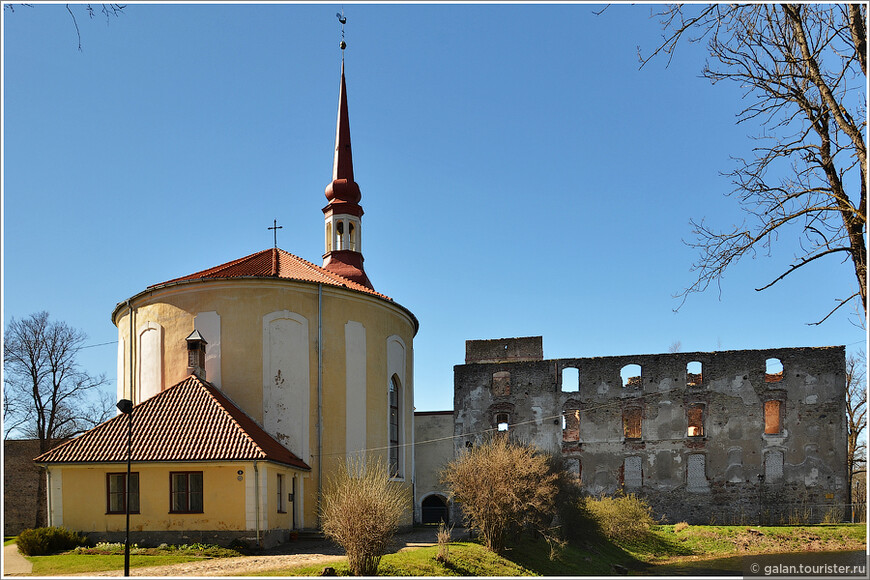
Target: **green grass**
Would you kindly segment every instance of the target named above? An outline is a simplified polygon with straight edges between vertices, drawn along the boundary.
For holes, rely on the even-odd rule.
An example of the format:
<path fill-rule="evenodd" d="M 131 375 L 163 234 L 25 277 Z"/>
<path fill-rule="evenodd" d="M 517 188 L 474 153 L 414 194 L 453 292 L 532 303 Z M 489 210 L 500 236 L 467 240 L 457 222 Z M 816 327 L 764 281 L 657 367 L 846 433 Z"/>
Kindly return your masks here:
<path fill-rule="evenodd" d="M 866 528 L 864 524 L 839 524 L 834 525 L 782 526 L 691 526 L 676 533 L 672 525 L 655 526 L 643 538 L 622 542 L 611 542 L 593 536 L 580 546 L 567 545 L 557 549 L 552 560 L 549 546 L 543 539 L 524 536 L 517 546 L 509 548 L 500 557 L 474 542 L 455 542 L 450 545 L 448 564 L 435 561 L 437 546 L 404 551 L 384 556 L 379 567 L 379 576 L 556 576 L 613 575 L 615 564 L 633 571 L 651 571 L 656 566 L 739 555 L 816 550 L 860 550 L 866 547 Z M 123 555 L 67 554 L 26 558 L 33 564 L 33 575 L 48 576 L 91 573 L 123 569 Z M 339 575 L 349 575 L 346 559 L 334 562 L 305 565 L 253 574 L 264 576 L 316 576 L 327 566 L 334 567 Z M 171 554 L 131 555 L 131 567 L 158 566 L 202 560 L 202 555 Z"/>
<path fill-rule="evenodd" d="M 51 576 L 98 572 L 112 570 L 119 570 L 124 568 L 124 555 L 60 554 L 56 555 L 25 557 L 33 564 L 32 575 L 37 576 Z M 160 555 L 156 556 L 136 555 L 130 555 L 130 568 L 168 565 L 201 560 L 205 558 L 179 555 Z"/>
<path fill-rule="evenodd" d="M 435 560 L 437 546 L 404 551 L 386 555 L 382 558 L 378 571 L 378 576 L 531 576 L 537 573 L 489 551 L 481 545 L 470 542 L 455 542 L 450 544 L 448 564 L 443 564 Z M 263 572 L 255 575 L 262 576 L 317 576 L 325 566 L 332 566 L 339 575 L 348 576 L 349 572 L 346 560 L 334 562 L 300 566 Z"/>
<path fill-rule="evenodd" d="M 810 545 L 820 550 L 864 549 L 867 529 L 861 524 L 804 526 L 692 526 L 675 534 L 672 526 L 654 526 L 648 534 L 632 541 L 612 542 L 593 537 L 582 546 L 567 545 L 557 549 L 551 560 L 549 545 L 543 539 L 526 537 L 516 546 L 507 549 L 501 557 L 472 542 L 451 543 L 448 566 L 435 561 L 437 547 L 422 548 L 384 556 L 378 571 L 379 576 L 511 576 L 524 575 L 563 576 L 614 575 L 614 564 L 632 571 L 649 571 L 655 566 L 731 556 L 740 554 L 803 551 Z M 339 575 L 349 575 L 346 560 L 301 566 L 259 573 L 263 576 L 317 576 L 325 566 L 332 566 Z"/>
<path fill-rule="evenodd" d="M 866 526 L 862 524 L 822 524 L 801 526 L 691 526 L 679 532 L 673 532 L 674 526 L 656 526 L 651 532 L 667 545 L 678 545 L 690 554 L 680 553 L 667 549 L 652 551 L 638 550 L 638 555 L 647 561 L 669 557 L 688 555 L 713 557 L 747 553 L 768 553 L 802 551 L 818 551 L 862 549 L 866 546 Z"/>
<path fill-rule="evenodd" d="M 16 542 L 17 536 L 8 536 L 4 537 L 4 547 L 14 543 Z"/>

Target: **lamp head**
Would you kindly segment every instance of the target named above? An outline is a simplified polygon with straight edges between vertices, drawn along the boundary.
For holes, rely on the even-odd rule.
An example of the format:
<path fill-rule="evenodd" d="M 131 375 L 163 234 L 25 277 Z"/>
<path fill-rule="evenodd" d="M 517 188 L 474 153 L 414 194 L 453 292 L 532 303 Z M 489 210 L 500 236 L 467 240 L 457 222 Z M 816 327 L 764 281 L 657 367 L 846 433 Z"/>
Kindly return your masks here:
<path fill-rule="evenodd" d="M 128 399 L 120 399 L 116 405 L 120 412 L 128 415 L 132 413 L 133 409 L 133 402 Z"/>

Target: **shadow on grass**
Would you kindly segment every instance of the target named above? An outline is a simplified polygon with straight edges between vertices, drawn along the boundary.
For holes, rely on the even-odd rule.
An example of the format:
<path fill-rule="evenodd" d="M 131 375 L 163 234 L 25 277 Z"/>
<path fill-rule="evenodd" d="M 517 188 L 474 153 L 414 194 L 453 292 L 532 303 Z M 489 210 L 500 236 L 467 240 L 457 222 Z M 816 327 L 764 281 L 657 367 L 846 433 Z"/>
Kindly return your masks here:
<path fill-rule="evenodd" d="M 590 534 L 587 540 L 566 544 L 551 551 L 549 544 L 539 536 L 534 538 L 523 536 L 519 542 L 505 550 L 504 557 L 509 560 L 534 572 L 546 576 L 571 576 L 623 574 L 629 571 L 642 571 L 650 568 L 649 560 L 663 556 L 680 556 L 693 554 L 693 550 L 680 542 L 678 538 L 669 538 L 652 532 L 648 532 L 641 537 L 630 541 L 615 542 L 596 534 Z"/>

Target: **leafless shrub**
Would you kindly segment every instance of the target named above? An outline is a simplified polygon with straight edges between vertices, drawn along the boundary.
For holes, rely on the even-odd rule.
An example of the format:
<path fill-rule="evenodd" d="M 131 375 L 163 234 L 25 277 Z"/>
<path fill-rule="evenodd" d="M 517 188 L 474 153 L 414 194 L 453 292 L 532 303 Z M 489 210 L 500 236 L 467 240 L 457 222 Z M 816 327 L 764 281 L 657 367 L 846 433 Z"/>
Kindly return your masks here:
<path fill-rule="evenodd" d="M 451 533 L 454 526 L 447 527 L 443 520 L 439 524 L 437 532 L 437 551 L 436 560 L 446 564 L 449 560 L 449 546 L 451 539 Z"/>
<path fill-rule="evenodd" d="M 389 541 L 397 530 L 402 516 L 409 503 L 407 491 L 401 484 L 390 481 L 389 471 L 383 461 L 378 458 L 370 458 L 366 461 L 354 456 L 338 466 L 327 480 L 320 508 L 322 528 L 325 535 L 340 545 L 346 552 L 351 573 L 360 576 L 375 576 L 382 555 L 386 552 Z"/>
<path fill-rule="evenodd" d="M 548 458 L 531 446 L 511 441 L 501 434 L 480 445 L 467 449 L 457 458 L 449 463 L 442 475 L 442 479 L 450 488 L 457 502 L 461 504 L 470 527 L 478 531 L 487 548 L 496 552 L 502 551 L 508 534 L 527 529 L 543 530 L 549 527 L 555 512 L 555 501 L 558 490 L 556 484 L 557 477 L 550 468 Z"/>
<path fill-rule="evenodd" d="M 624 541 L 636 540 L 645 536 L 654 522 L 651 508 L 647 502 L 633 494 L 617 497 L 586 498 L 586 506 L 598 523 L 602 532 L 609 538 Z"/>

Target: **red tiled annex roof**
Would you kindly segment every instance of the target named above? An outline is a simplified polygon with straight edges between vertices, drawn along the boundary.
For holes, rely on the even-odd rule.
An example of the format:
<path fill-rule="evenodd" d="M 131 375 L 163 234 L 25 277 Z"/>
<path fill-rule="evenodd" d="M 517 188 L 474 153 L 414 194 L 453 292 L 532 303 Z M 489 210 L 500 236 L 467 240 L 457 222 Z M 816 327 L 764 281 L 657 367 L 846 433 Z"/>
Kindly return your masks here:
<path fill-rule="evenodd" d="M 173 283 L 204 279 L 215 279 L 253 277 L 270 277 L 318 283 L 339 287 L 344 287 L 392 301 L 389 297 L 343 276 L 325 269 L 279 248 L 270 248 L 230 262 L 192 274 L 149 286 L 149 289 Z"/>
<path fill-rule="evenodd" d="M 181 382 L 146 400 L 134 408 L 132 458 L 134 462 L 181 461 L 267 460 L 310 471 L 309 466 L 267 433 L 214 386 L 192 374 Z M 123 415 L 119 415 L 35 458 L 37 463 L 83 463 L 126 462 L 128 419 Z"/>

